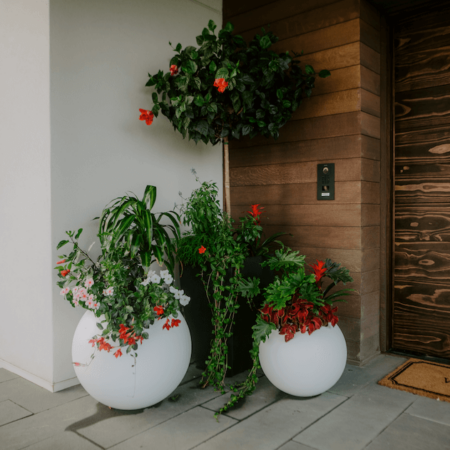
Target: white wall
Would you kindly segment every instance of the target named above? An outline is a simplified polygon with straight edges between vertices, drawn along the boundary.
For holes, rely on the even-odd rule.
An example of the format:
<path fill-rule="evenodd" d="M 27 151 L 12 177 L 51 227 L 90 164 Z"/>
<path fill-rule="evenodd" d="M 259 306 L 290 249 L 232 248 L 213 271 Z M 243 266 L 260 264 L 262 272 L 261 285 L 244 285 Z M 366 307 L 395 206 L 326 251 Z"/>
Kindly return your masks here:
<path fill-rule="evenodd" d="M 0 230 L 0 364 L 42 385 L 51 383 L 53 378 L 52 331 L 52 269 L 50 154 L 49 17 L 49 0 L 0 0 Z"/>
<path fill-rule="evenodd" d="M 96 225 L 91 219 L 99 214 L 106 203 L 130 190 L 141 196 L 147 183 L 158 186 L 157 211 L 169 210 L 179 201 L 178 192 L 188 195 L 196 185 L 190 170 L 193 166 L 203 180 L 215 180 L 222 187 L 222 152 L 220 147 L 189 142 L 176 133 L 164 116 L 158 117 L 150 128 L 139 120 L 139 108 L 151 109 L 151 89 L 145 87 L 148 72 L 154 73 L 161 69 L 168 70 L 173 51 L 167 42 L 195 45 L 195 38 L 211 19 L 221 25 L 221 0 L 49 0 L 4 0 L 0 0 L 0 144 L 0 304 L 0 364 L 51 390 L 59 390 L 77 383 L 71 362 L 71 340 L 82 311 L 73 309 L 59 294 L 53 269 L 57 258 L 56 244 L 64 237 L 65 230 L 85 228 L 83 243 L 87 246 L 95 239 Z"/>
<path fill-rule="evenodd" d="M 147 183 L 158 186 L 157 211 L 170 210 L 179 199 L 178 191 L 188 194 L 197 185 L 190 171 L 193 166 L 202 179 L 215 180 L 222 186 L 222 153 L 220 147 L 193 143 L 183 139 L 179 133 L 175 133 L 167 118 L 161 115 L 149 126 L 139 120 L 139 108 L 151 109 L 151 89 L 145 87 L 148 72 L 155 73 L 160 69 L 168 70 L 170 58 L 175 54 L 167 42 L 196 45 L 195 38 L 212 18 L 220 27 L 221 21 L 221 1 L 165 0 L 50 0 L 51 132 L 52 224 L 52 250 L 64 236 L 64 231 L 81 227 L 86 230 L 85 242 L 88 246 L 94 239 L 97 225 L 90 220 L 99 214 L 106 203 L 130 190 L 141 196 Z M 74 309 L 60 297 L 58 287 L 53 287 L 54 371 L 56 390 L 69 384 L 74 377 L 70 352 L 72 335 L 82 312 Z M 53 250 L 54 262 L 59 253 Z"/>

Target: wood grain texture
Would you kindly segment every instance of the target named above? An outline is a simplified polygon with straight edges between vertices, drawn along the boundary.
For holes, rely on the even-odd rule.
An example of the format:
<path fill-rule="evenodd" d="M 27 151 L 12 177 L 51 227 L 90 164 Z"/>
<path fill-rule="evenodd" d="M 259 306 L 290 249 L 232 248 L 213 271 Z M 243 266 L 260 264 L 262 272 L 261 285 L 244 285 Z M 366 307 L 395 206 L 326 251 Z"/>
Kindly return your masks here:
<path fill-rule="evenodd" d="M 361 42 L 360 45 L 360 64 L 380 75 L 380 54 L 368 46 Z"/>
<path fill-rule="evenodd" d="M 362 269 L 362 251 L 359 249 L 345 249 L 323 248 L 317 248 L 313 246 L 310 246 L 316 243 L 308 242 L 306 246 L 296 247 L 295 250 L 299 251 L 301 254 L 306 256 L 306 264 L 315 264 L 317 260 L 324 260 L 329 258 L 333 261 L 339 262 L 351 272 L 354 273 L 359 273 Z"/>
<path fill-rule="evenodd" d="M 361 248 L 366 249 L 372 249 L 380 247 L 380 226 L 367 226 L 361 228 Z"/>
<path fill-rule="evenodd" d="M 379 139 L 380 137 L 380 128 L 381 130 L 380 118 L 364 112 L 360 112 L 360 129 L 362 134 Z"/>
<path fill-rule="evenodd" d="M 380 117 L 380 98 L 381 97 L 363 89 L 359 92 L 361 96 L 360 103 L 361 110 L 373 116 Z"/>
<path fill-rule="evenodd" d="M 379 205 L 365 204 L 360 205 L 361 209 L 361 214 L 360 218 L 361 222 L 361 226 L 373 226 L 380 225 L 380 209 Z"/>
<path fill-rule="evenodd" d="M 361 161 L 361 179 L 365 181 L 375 182 L 379 182 L 380 178 L 380 162 L 375 160 L 368 159 L 362 158 Z"/>
<path fill-rule="evenodd" d="M 315 81 L 315 87 L 313 90 L 313 96 L 328 93 L 348 90 L 363 87 L 361 75 L 363 66 L 357 65 L 333 70 L 331 77 L 323 78 L 317 77 Z M 365 89 L 371 90 L 366 85 Z"/>
<path fill-rule="evenodd" d="M 361 181 L 361 203 L 372 204 L 381 204 L 380 195 L 380 184 L 377 182 L 373 182 Z"/>
<path fill-rule="evenodd" d="M 223 2 L 223 15 L 225 24 L 231 18 L 236 16 L 263 6 L 268 4 L 277 2 L 277 0 L 246 0 L 245 2 L 241 0 L 227 0 Z"/>
<path fill-rule="evenodd" d="M 380 95 L 380 86 L 381 82 L 380 75 L 364 66 L 360 66 L 361 74 L 360 73 L 361 81 L 361 87 L 366 90 L 376 95 Z"/>
<path fill-rule="evenodd" d="M 365 135 L 361 135 L 361 157 L 368 159 L 371 159 L 379 161 L 380 159 L 380 140 L 375 138 L 370 137 Z"/>
<path fill-rule="evenodd" d="M 365 0 L 361 0 L 360 5 L 360 18 L 363 20 L 375 29 L 380 31 L 381 25 L 381 19 L 379 10 L 375 7 Z"/>
<path fill-rule="evenodd" d="M 231 197 L 232 205 L 249 205 L 253 204 L 272 205 L 324 205 L 324 201 L 317 200 L 317 182 L 308 182 L 302 183 L 249 186 L 236 186 L 231 188 Z M 361 204 L 361 182 L 357 181 L 344 181 L 335 183 L 335 199 L 332 204 Z"/>
<path fill-rule="evenodd" d="M 245 39 L 249 40 L 261 32 L 261 27 L 271 31 L 282 40 L 313 31 L 323 29 L 336 24 L 358 18 L 359 16 L 359 0 L 343 0 L 331 4 L 295 15 L 287 17 L 277 21 L 270 20 L 265 23 L 260 23 L 253 29 L 243 32 L 242 35 Z"/>
<path fill-rule="evenodd" d="M 442 11 L 423 10 L 423 15 L 415 14 L 407 21 L 404 17 L 396 28 L 395 45 L 395 139 L 396 143 L 395 166 L 395 256 L 393 318 L 393 348 L 446 358 L 450 358 L 450 29 L 447 24 L 450 17 L 450 4 Z"/>
<path fill-rule="evenodd" d="M 372 248 L 370 249 L 366 249 L 362 250 L 361 261 L 361 272 L 369 272 L 374 270 L 378 270 L 380 267 L 380 248 Z"/>
<path fill-rule="evenodd" d="M 363 43 L 378 53 L 380 53 L 380 30 L 373 27 L 364 20 L 360 20 L 360 39 L 362 43 Z"/>

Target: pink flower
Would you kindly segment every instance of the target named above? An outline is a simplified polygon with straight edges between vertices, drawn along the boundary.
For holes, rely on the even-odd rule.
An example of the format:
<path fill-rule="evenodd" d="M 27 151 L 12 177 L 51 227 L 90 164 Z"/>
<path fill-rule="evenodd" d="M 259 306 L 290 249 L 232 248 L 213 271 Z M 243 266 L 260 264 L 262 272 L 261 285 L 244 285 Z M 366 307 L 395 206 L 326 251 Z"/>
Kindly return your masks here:
<path fill-rule="evenodd" d="M 74 306 L 79 306 L 79 301 L 75 299 L 73 301 Z"/>
<path fill-rule="evenodd" d="M 87 300 L 86 302 L 86 306 L 90 307 L 88 308 L 93 308 L 94 302 L 91 300 Z"/>
<path fill-rule="evenodd" d="M 72 293 L 75 294 L 78 292 L 79 288 L 80 287 L 76 286 L 72 288 Z"/>
<path fill-rule="evenodd" d="M 100 306 L 98 302 L 94 302 L 93 305 L 93 309 L 98 310 L 99 306 Z"/>
<path fill-rule="evenodd" d="M 68 287 L 64 288 L 60 291 L 61 296 L 62 295 L 64 295 L 68 294 L 69 290 L 70 292 L 70 288 Z"/>
<path fill-rule="evenodd" d="M 92 300 L 90 301 L 94 300 L 94 295 L 92 294 L 90 294 L 88 298 L 90 299 L 88 300 Z"/>
<path fill-rule="evenodd" d="M 90 278 L 86 280 L 85 283 L 85 287 L 88 288 L 92 286 L 94 284 L 94 280 L 91 278 Z"/>

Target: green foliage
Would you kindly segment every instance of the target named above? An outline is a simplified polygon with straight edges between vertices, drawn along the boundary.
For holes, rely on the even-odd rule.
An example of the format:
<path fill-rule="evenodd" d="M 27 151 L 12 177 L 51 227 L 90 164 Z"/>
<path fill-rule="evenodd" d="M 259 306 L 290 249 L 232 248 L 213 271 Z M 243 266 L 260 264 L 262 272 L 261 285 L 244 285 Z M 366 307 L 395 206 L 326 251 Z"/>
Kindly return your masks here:
<path fill-rule="evenodd" d="M 302 70 L 298 55 L 286 53 L 279 54 L 269 49 L 279 39 L 271 32 L 256 35 L 248 44 L 240 35 L 232 35 L 233 25 L 229 23 L 216 35 L 214 22 L 210 21 L 208 25 L 196 39 L 198 47 L 189 46 L 183 49 L 180 43 L 174 49 L 175 54 L 170 61 L 170 65 L 178 66 L 178 74 L 173 76 L 168 72 L 160 71 L 150 76 L 146 86 L 154 86 L 152 111 L 156 117 L 160 112 L 168 118 L 176 130 L 196 142 L 200 141 L 215 144 L 225 137 L 237 139 L 246 135 L 253 137 L 259 134 L 268 137 L 278 138 L 280 129 L 292 116 L 304 99 L 311 96 L 316 74 L 312 66 L 308 65 Z M 224 92 L 219 92 L 214 85 L 215 80 L 222 78 L 228 83 Z M 318 76 L 327 78 L 330 74 L 329 70 L 322 70 Z"/>
<path fill-rule="evenodd" d="M 265 266 L 269 266 L 273 270 L 278 271 L 282 271 L 286 273 L 294 272 L 301 268 L 303 268 L 305 263 L 305 256 L 299 254 L 299 252 L 293 252 L 283 246 L 281 248 L 275 251 L 275 255 L 267 259 L 263 264 Z"/>
<path fill-rule="evenodd" d="M 141 200 L 133 194 L 114 199 L 103 211 L 100 218 L 99 235 L 102 246 L 107 252 L 115 248 L 121 248 L 129 252 L 130 258 L 139 257 L 147 272 L 151 264 L 156 261 L 160 265 L 165 264 L 172 274 L 174 269 L 174 258 L 176 243 L 180 236 L 180 219 L 177 213 L 173 212 L 153 213 L 152 209 L 156 201 L 157 187 L 148 185 Z M 167 225 L 161 223 L 162 218 L 167 218 L 171 223 Z M 174 237 L 170 237 L 167 230 L 171 231 Z"/>

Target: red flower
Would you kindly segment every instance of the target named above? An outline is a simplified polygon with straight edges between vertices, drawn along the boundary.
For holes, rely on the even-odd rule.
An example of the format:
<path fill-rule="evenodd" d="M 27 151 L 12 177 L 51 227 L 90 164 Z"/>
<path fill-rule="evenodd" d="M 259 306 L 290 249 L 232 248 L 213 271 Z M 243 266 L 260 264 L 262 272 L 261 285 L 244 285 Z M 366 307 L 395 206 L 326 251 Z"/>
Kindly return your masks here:
<path fill-rule="evenodd" d="M 160 306 L 156 306 L 155 305 L 154 310 L 157 314 L 158 315 L 162 315 L 164 313 L 164 309 Z"/>
<path fill-rule="evenodd" d="M 72 363 L 76 366 L 80 366 L 81 364 L 78 362 L 74 362 Z"/>
<path fill-rule="evenodd" d="M 57 264 L 61 264 L 65 263 L 66 260 L 64 259 L 59 261 L 58 260 Z"/>
<path fill-rule="evenodd" d="M 109 353 L 112 348 L 112 346 L 108 343 L 106 342 L 104 338 L 101 338 L 98 340 L 99 344 L 99 350 L 105 350 Z"/>
<path fill-rule="evenodd" d="M 62 271 L 61 272 L 62 277 L 67 277 L 65 276 L 71 272 L 69 271 L 71 270 L 67 269 Z"/>
<path fill-rule="evenodd" d="M 170 70 L 171 76 L 177 75 L 176 74 L 178 73 L 178 69 L 177 65 L 172 65 L 170 66 Z"/>
<path fill-rule="evenodd" d="M 138 110 L 142 113 L 141 114 L 138 120 L 145 121 L 147 125 L 151 125 L 153 121 L 154 115 L 152 111 L 142 110 L 144 109 L 140 109 Z"/>
<path fill-rule="evenodd" d="M 97 341 L 96 339 L 93 339 L 89 340 L 89 343 L 93 345 L 91 346 L 94 347 Z"/>
<path fill-rule="evenodd" d="M 144 339 L 142 336 L 136 336 L 136 340 L 139 341 L 139 339 L 141 344 L 142 344 Z"/>
<path fill-rule="evenodd" d="M 316 282 L 318 283 L 321 279 L 327 270 L 328 269 L 323 266 L 326 264 L 322 261 L 318 261 L 317 259 L 317 264 L 315 265 L 310 265 L 310 266 L 314 271 Z"/>
<path fill-rule="evenodd" d="M 257 208 L 261 205 L 259 204 L 253 204 L 255 205 L 251 205 L 252 211 L 247 211 L 254 219 L 257 224 L 259 225 L 260 223 L 260 216 L 263 212 L 264 207 L 262 207 L 259 209 Z"/>
<path fill-rule="evenodd" d="M 117 358 L 121 356 L 122 356 L 122 354 L 121 349 L 118 349 L 114 354 L 115 357 Z"/>
<path fill-rule="evenodd" d="M 136 341 L 134 337 L 129 337 L 128 340 L 128 345 L 132 345 L 136 344 Z"/>
<path fill-rule="evenodd" d="M 163 326 L 163 329 L 165 329 L 169 330 L 171 327 L 169 323 L 169 319 L 168 318 Z"/>
<path fill-rule="evenodd" d="M 215 79 L 214 86 L 218 88 L 218 92 L 221 93 L 223 93 L 228 85 L 228 81 L 227 83 L 224 78 L 218 78 L 220 79 Z"/>
<path fill-rule="evenodd" d="M 199 254 L 204 254 L 206 252 L 206 248 L 202 245 L 199 249 L 198 252 L 199 250 Z"/>
<path fill-rule="evenodd" d="M 181 322 L 182 321 L 178 319 L 174 319 L 173 317 L 171 324 L 171 327 L 178 327 Z"/>

